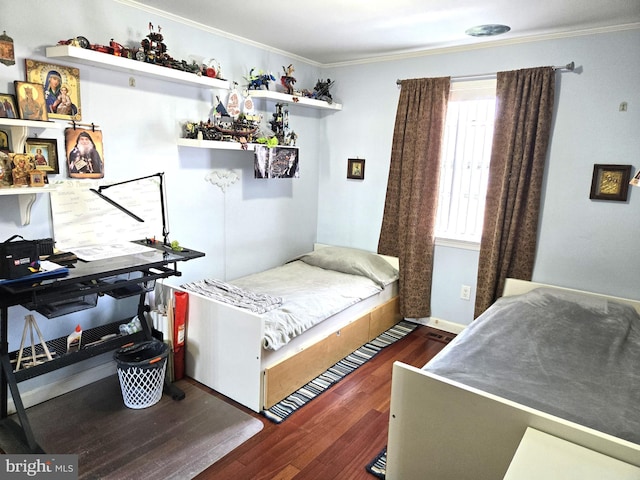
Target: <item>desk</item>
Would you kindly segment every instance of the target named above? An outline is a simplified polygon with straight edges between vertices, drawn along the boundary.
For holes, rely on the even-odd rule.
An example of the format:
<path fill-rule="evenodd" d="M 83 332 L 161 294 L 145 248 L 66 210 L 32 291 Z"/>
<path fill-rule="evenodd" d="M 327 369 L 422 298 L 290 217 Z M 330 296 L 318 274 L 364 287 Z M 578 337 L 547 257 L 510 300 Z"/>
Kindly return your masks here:
<path fill-rule="evenodd" d="M 66 354 L 66 337 L 46 342 L 53 346 L 63 342 L 64 347 L 54 348 L 59 354 L 52 360 L 14 373 L 11 361 L 12 354 L 8 350 L 8 311 L 11 306 L 21 305 L 30 310 L 40 310 L 54 303 L 93 295 L 108 294 L 118 298 L 126 296 L 139 295 L 137 314 L 141 321 L 149 310 L 145 302 L 146 290 L 142 287 L 158 279 L 181 275 L 176 263 L 202 257 L 205 253 L 186 249 L 178 253 L 161 244 L 154 244 L 152 251 L 91 262 L 78 261 L 65 276 L 0 285 L 0 421 L 8 421 L 8 392 L 12 396 L 21 428 L 32 452 L 42 452 L 36 442 L 17 387 L 17 383 L 119 348 L 128 343 L 152 339 L 152 332 L 148 321 L 142 321 L 143 330 L 132 335 L 118 337 Z M 118 326 L 129 320 L 121 320 L 117 322 L 83 331 L 82 343 L 86 345 L 110 333 L 118 333 Z M 181 399 L 185 394 L 165 383 L 165 391 L 171 393 L 174 399 Z"/>

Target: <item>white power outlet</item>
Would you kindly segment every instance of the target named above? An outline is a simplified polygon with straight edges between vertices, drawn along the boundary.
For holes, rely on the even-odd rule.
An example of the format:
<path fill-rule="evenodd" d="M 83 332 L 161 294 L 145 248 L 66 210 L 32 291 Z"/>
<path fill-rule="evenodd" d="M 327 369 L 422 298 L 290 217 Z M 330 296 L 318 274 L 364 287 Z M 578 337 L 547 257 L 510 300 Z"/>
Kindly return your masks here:
<path fill-rule="evenodd" d="M 471 292 L 471 287 L 467 285 L 462 285 L 461 289 L 460 296 L 461 299 L 469 301 L 470 300 Z"/>

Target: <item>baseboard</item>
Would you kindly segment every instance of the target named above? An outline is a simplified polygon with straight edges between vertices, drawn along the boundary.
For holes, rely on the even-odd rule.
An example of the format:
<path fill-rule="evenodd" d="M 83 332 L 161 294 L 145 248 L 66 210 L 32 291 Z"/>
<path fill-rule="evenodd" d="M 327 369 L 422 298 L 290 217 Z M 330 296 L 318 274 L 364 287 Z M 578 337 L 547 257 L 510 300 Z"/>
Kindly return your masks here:
<path fill-rule="evenodd" d="M 426 317 L 424 318 L 407 318 L 406 320 L 423 325 L 438 329 L 449 333 L 456 334 L 456 335 L 462 332 L 468 325 L 460 324 L 456 323 L 445 320 L 432 317 Z"/>
<path fill-rule="evenodd" d="M 30 390 L 21 392 L 21 398 L 25 409 L 77 389 L 112 375 L 116 374 L 116 366 L 114 362 L 107 362 L 57 380 L 49 384 L 36 387 Z M 12 399 L 10 398 L 8 402 L 8 413 L 13 414 L 16 410 Z"/>

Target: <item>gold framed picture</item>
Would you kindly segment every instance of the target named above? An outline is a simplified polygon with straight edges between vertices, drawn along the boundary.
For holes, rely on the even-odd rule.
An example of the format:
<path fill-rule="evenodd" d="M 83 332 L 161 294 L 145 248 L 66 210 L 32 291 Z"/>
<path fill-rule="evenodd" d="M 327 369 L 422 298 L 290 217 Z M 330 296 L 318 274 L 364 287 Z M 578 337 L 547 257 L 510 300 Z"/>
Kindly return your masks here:
<path fill-rule="evenodd" d="M 595 164 L 593 172 L 590 196 L 590 199 L 602 200 L 627 201 L 628 188 L 631 174 L 632 165 L 600 164 Z"/>
<path fill-rule="evenodd" d="M 41 187 L 45 185 L 45 179 L 46 173 L 38 170 L 33 170 L 29 173 L 30 177 L 30 186 L 35 187 Z"/>
<path fill-rule="evenodd" d="M 25 152 L 33 156 L 34 160 L 35 169 L 47 172 L 53 174 L 59 174 L 59 166 L 57 150 L 57 140 L 53 139 L 28 138 L 25 143 Z"/>
<path fill-rule="evenodd" d="M 29 120 L 48 121 L 48 116 L 45 101 L 43 88 L 41 84 L 27 82 L 15 81 L 14 82 L 20 119 Z"/>
<path fill-rule="evenodd" d="M 73 120 L 78 121 L 82 119 L 81 115 L 80 94 L 80 76 L 78 68 L 42 62 L 29 59 L 25 60 L 27 82 L 37 83 L 43 86 L 47 111 L 49 118 Z"/>
<path fill-rule="evenodd" d="M 348 159 L 348 164 L 347 179 L 357 179 L 362 180 L 364 179 L 365 161 L 364 159 Z"/>
<path fill-rule="evenodd" d="M 18 118 L 18 112 L 16 103 L 15 96 L 10 94 L 5 94 L 1 93 L 0 96 L 0 118 Z"/>

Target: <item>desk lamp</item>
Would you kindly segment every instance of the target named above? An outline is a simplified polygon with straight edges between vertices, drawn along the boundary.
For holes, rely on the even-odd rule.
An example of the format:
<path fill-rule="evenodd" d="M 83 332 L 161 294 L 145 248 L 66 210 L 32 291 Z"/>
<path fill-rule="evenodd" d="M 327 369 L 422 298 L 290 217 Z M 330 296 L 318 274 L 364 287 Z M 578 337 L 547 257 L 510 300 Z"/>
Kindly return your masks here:
<path fill-rule="evenodd" d="M 102 191 L 114 186 L 125 184 L 150 178 L 155 177 L 159 178 L 160 199 L 161 207 L 162 225 L 163 245 L 171 248 L 168 238 L 169 233 L 167 223 L 165 207 L 164 176 L 164 172 L 158 173 L 107 185 L 100 185 L 97 190 L 92 188 L 90 190 L 112 205 L 136 220 L 139 222 L 144 222 L 144 220 L 112 199 L 103 194 Z"/>

